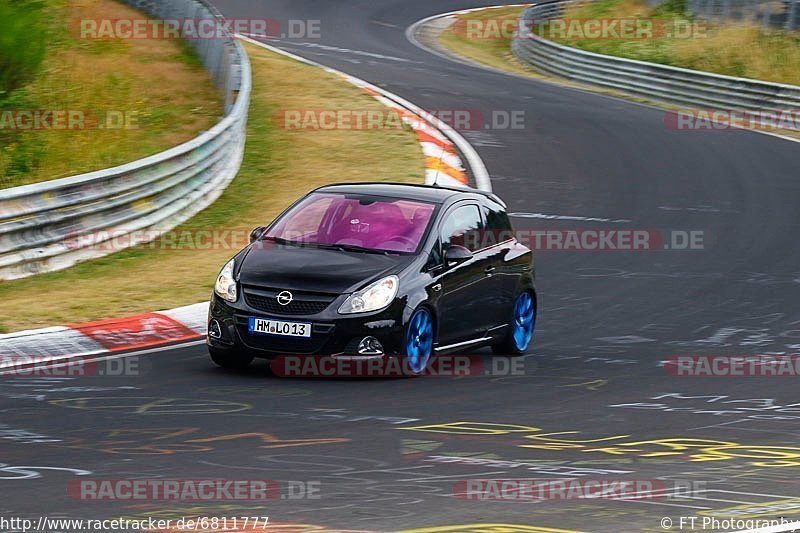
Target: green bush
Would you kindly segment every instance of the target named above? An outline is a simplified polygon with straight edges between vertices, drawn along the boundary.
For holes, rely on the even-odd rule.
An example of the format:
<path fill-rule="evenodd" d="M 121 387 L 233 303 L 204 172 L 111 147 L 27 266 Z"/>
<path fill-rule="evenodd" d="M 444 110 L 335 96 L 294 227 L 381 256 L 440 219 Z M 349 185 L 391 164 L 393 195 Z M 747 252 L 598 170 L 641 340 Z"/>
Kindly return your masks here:
<path fill-rule="evenodd" d="M 35 75 L 45 55 L 47 25 L 42 14 L 43 2 L 39 0 L 0 0 L 0 100 L 7 98 L 11 92 L 29 82 Z"/>

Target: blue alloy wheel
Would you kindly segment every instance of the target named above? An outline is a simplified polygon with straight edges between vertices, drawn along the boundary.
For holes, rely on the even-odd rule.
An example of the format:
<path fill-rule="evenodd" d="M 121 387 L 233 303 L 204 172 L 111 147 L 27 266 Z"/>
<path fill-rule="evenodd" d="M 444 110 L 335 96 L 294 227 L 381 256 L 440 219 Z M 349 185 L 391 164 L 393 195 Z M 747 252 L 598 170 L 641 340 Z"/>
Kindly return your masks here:
<path fill-rule="evenodd" d="M 513 337 L 516 348 L 521 352 L 526 350 L 532 338 L 535 322 L 535 311 L 531 295 L 527 292 L 523 292 L 516 300 L 514 309 Z"/>
<path fill-rule="evenodd" d="M 407 361 L 410 370 L 415 374 L 421 374 L 426 368 L 432 352 L 433 342 L 433 323 L 430 313 L 424 308 L 420 308 L 413 314 L 408 327 L 405 343 Z"/>

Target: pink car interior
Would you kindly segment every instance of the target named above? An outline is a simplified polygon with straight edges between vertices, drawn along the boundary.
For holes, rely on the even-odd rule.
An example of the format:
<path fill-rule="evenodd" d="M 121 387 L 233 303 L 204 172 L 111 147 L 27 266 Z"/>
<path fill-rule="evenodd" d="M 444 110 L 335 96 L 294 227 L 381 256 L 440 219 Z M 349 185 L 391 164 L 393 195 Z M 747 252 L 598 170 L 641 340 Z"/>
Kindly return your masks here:
<path fill-rule="evenodd" d="M 391 252 L 414 252 L 418 247 L 432 216 L 434 205 L 426 203 L 408 200 L 386 200 L 337 196 L 330 202 L 330 195 L 312 195 L 308 200 L 295 207 L 282 224 L 270 233 L 275 236 L 304 242 L 328 245 L 346 245 Z M 284 235 L 286 228 L 301 227 L 310 224 L 311 220 L 319 220 L 314 231 L 306 232 L 299 239 Z M 320 207 L 323 201 L 328 204 L 320 218 Z"/>

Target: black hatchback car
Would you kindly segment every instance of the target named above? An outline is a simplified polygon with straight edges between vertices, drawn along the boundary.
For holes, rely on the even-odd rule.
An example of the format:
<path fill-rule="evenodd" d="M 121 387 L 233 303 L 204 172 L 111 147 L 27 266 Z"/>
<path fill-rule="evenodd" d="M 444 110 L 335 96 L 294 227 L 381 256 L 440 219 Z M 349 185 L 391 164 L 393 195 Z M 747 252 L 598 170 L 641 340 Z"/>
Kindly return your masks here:
<path fill-rule="evenodd" d="M 299 356 L 328 356 L 336 358 L 399 358 L 414 375 L 423 373 L 433 355 L 490 345 L 496 353 L 510 355 L 524 353 L 532 338 L 537 310 L 532 251 L 515 239 L 504 204 L 496 195 L 471 189 L 385 183 L 335 184 L 316 189 L 290 206 L 270 226 L 253 229 L 251 243 L 224 266 L 217 278 L 209 310 L 208 347 L 212 360 L 222 367 L 244 367 L 256 357 Z"/>

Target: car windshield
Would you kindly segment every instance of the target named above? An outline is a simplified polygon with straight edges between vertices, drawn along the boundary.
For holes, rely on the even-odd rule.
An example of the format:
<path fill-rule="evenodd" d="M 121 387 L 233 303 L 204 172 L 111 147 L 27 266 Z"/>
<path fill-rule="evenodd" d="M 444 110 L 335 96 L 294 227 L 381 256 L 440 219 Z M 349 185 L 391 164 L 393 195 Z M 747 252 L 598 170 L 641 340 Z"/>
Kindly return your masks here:
<path fill-rule="evenodd" d="M 432 217 L 435 205 L 424 202 L 357 194 L 311 193 L 274 223 L 263 238 L 280 240 L 292 243 L 338 247 L 344 249 L 381 252 L 411 253 L 416 251 Z"/>

